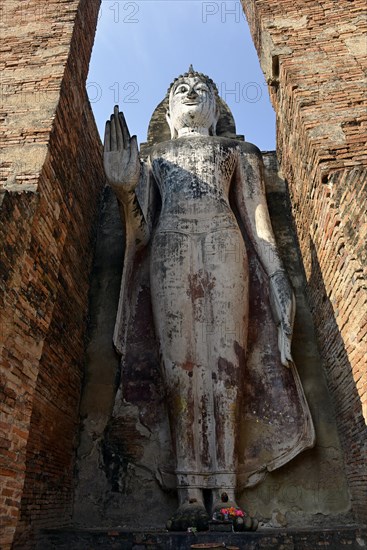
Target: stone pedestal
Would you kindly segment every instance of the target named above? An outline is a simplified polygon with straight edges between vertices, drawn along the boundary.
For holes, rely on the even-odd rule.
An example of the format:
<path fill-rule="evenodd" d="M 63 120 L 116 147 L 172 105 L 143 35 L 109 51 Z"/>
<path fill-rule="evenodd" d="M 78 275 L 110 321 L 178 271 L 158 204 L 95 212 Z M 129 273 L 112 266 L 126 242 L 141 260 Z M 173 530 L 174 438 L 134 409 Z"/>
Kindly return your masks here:
<path fill-rule="evenodd" d="M 188 533 L 171 533 L 154 531 L 144 532 L 140 531 L 98 530 L 75 530 L 69 529 L 44 531 L 39 534 L 37 550 L 70 550 L 84 550 L 88 548 L 108 550 L 171 550 L 212 549 L 219 548 L 223 549 L 270 550 L 282 548 L 284 550 L 315 550 L 327 547 L 333 550 L 361 550 L 367 543 L 367 529 L 358 529 L 353 527 L 328 530 L 265 530 L 261 532 L 240 534 L 236 533 Z"/>

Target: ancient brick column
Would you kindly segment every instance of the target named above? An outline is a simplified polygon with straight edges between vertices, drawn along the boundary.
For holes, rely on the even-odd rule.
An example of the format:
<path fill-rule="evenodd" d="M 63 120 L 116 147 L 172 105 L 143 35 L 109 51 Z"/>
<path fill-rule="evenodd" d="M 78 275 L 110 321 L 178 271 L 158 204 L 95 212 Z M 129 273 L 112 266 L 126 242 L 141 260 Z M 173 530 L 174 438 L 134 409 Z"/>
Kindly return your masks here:
<path fill-rule="evenodd" d="M 0 484 L 0 546 L 4 549 L 10 548 L 16 531 L 20 547 L 25 548 L 33 536 L 27 530 L 32 521 L 33 526 L 59 524 L 70 515 L 74 442 L 76 436 L 87 317 L 89 279 L 94 239 L 93 229 L 96 219 L 100 191 L 104 183 L 100 142 L 85 91 L 85 85 L 100 0 L 59 0 L 18 2 L 14 0 L 3 0 L 1 7 L 1 67 L 0 110 L 1 125 L 0 242 Z"/>
<path fill-rule="evenodd" d="M 365 84 L 366 52 L 365 0 L 279 0 L 275 2 L 260 0 L 243 0 L 243 5 L 270 91 L 271 99 L 277 115 L 277 152 L 283 174 L 289 185 L 295 221 L 309 287 L 309 295 L 329 386 L 334 402 L 339 431 L 345 452 L 345 464 L 356 519 L 367 520 L 367 432 L 367 295 L 365 282 L 367 221 L 366 214 L 367 169 L 366 164 L 366 121 Z"/>

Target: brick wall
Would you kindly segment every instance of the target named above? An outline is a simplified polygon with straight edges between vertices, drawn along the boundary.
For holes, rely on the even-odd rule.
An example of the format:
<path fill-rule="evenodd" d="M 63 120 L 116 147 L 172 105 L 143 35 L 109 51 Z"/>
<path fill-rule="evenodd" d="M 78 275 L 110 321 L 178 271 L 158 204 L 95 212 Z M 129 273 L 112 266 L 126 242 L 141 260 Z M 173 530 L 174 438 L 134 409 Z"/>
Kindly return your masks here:
<path fill-rule="evenodd" d="M 339 431 L 345 452 L 345 464 L 356 520 L 367 522 L 367 326 L 366 249 L 367 227 L 366 201 L 367 187 L 367 120 L 364 71 L 367 63 L 365 0 L 279 0 L 273 3 L 266 0 L 243 0 L 243 6 L 269 87 L 272 102 L 277 114 L 277 152 L 283 174 L 289 185 L 295 221 L 309 287 L 309 295 L 330 390 L 334 401 Z"/>
<path fill-rule="evenodd" d="M 30 526 L 58 525 L 70 515 L 74 448 L 83 364 L 90 270 L 94 240 L 93 231 L 103 179 L 100 142 L 85 91 L 85 84 L 100 0 L 63 1 L 59 0 L 18 2 L 6 0 L 1 7 L 1 34 L 0 143 L 2 147 L 0 182 L 0 515 L 0 545 L 3 550 L 10 548 L 16 532 L 14 547 L 24 548 L 33 541 Z"/>

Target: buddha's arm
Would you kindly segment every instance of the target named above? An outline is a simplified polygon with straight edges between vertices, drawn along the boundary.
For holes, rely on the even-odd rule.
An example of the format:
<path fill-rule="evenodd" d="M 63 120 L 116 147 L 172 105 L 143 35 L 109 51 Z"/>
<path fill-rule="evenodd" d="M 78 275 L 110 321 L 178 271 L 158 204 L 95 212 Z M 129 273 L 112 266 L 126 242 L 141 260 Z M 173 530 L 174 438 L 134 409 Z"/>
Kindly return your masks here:
<path fill-rule="evenodd" d="M 270 280 L 271 299 L 273 314 L 278 327 L 278 343 L 282 364 L 288 366 L 292 362 L 291 351 L 291 343 L 295 310 L 295 301 L 292 289 L 279 254 L 271 223 L 266 199 L 262 160 L 260 152 L 254 146 L 244 147 L 240 150 L 238 163 L 235 175 L 234 192 L 237 208 L 243 222 L 260 260 Z"/>
<path fill-rule="evenodd" d="M 130 137 L 129 131 L 123 113 L 119 113 L 118 106 L 115 106 L 114 113 L 106 124 L 104 147 L 104 164 L 107 181 L 113 189 L 123 211 L 123 216 L 126 226 L 126 234 L 127 242 L 134 243 L 136 248 L 143 246 L 149 241 L 149 228 L 136 194 L 136 189 L 139 183 L 144 189 L 149 189 L 150 170 L 146 163 L 140 162 L 136 136 Z"/>
<path fill-rule="evenodd" d="M 143 209 L 139 201 L 136 190 L 125 191 L 118 186 L 110 184 L 116 195 L 120 208 L 122 221 L 125 223 L 126 240 L 131 242 L 136 250 L 145 246 L 149 242 L 151 230 L 151 223 L 149 223 L 147 212 L 144 214 Z M 141 162 L 141 168 L 139 182 L 138 181 L 139 188 L 143 189 L 144 194 L 149 194 L 151 191 L 152 182 L 151 184 L 152 175 L 148 164 Z"/>

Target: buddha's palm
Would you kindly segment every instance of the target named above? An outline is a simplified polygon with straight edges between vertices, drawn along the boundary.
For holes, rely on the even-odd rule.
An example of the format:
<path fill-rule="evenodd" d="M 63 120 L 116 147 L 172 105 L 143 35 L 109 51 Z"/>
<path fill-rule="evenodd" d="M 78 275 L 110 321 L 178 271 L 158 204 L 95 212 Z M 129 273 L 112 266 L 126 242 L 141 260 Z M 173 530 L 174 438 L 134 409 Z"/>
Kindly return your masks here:
<path fill-rule="evenodd" d="M 129 131 L 123 113 L 119 111 L 118 105 L 114 107 L 114 113 L 106 124 L 104 146 L 104 166 L 106 175 L 109 183 L 115 190 L 128 193 L 134 190 L 138 183 L 140 175 L 140 164 L 137 140 L 136 136 L 130 137 Z"/>

